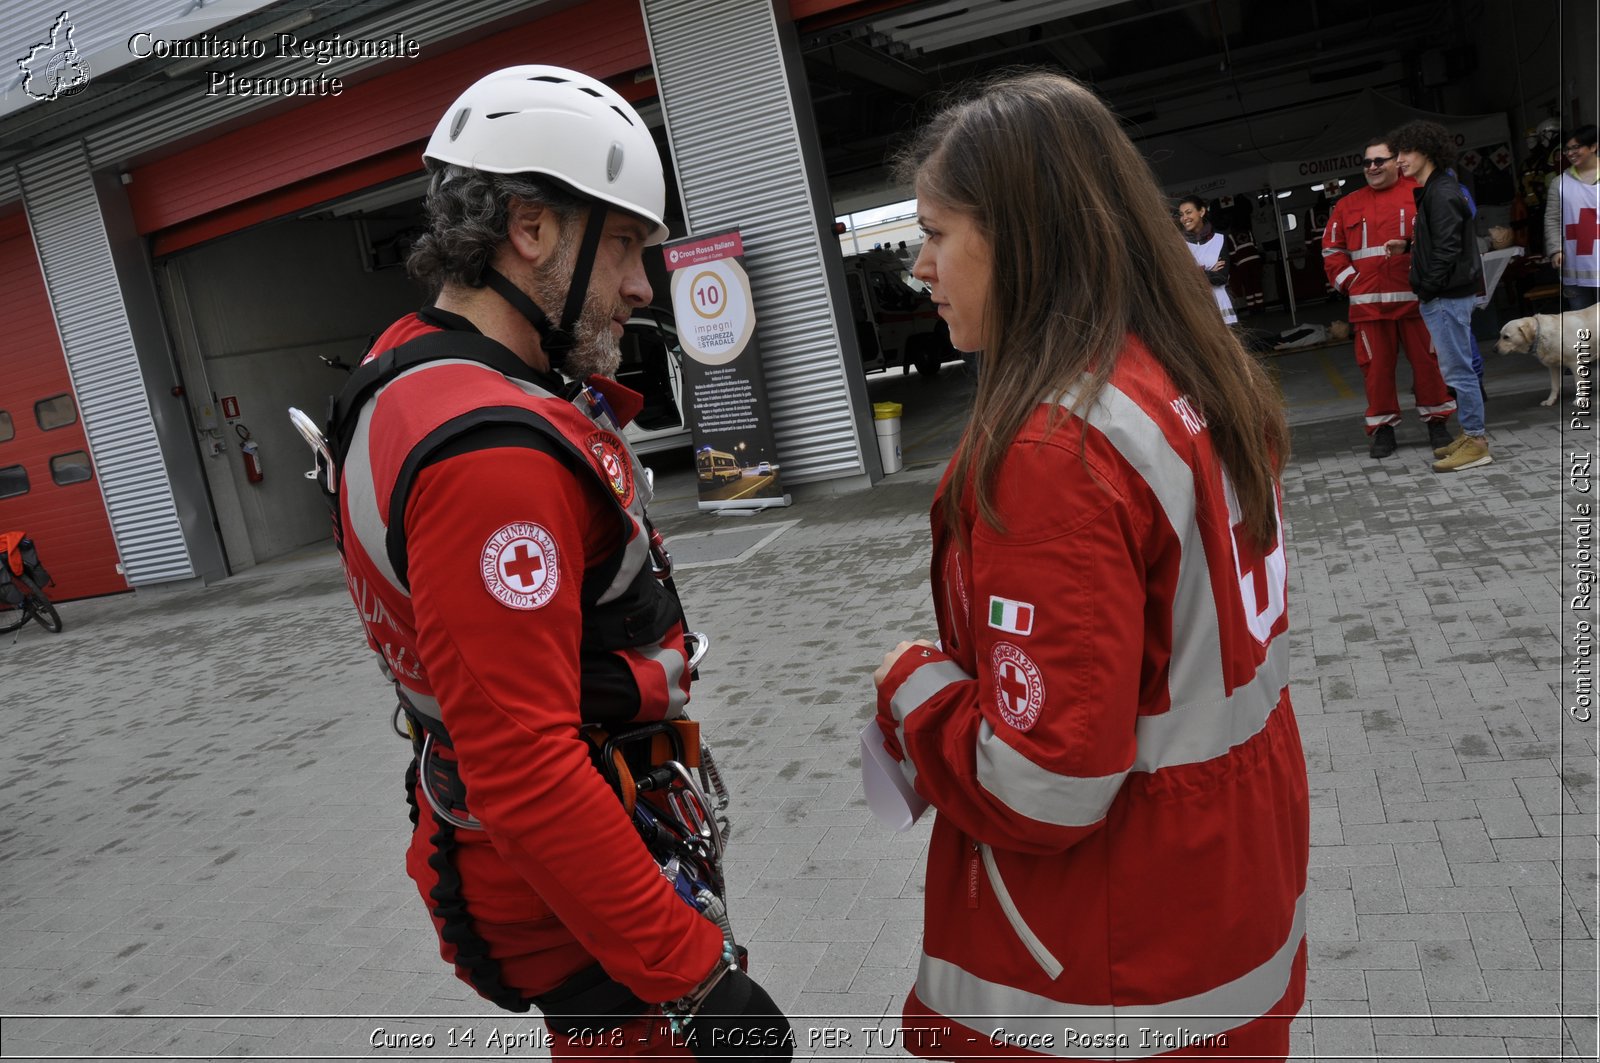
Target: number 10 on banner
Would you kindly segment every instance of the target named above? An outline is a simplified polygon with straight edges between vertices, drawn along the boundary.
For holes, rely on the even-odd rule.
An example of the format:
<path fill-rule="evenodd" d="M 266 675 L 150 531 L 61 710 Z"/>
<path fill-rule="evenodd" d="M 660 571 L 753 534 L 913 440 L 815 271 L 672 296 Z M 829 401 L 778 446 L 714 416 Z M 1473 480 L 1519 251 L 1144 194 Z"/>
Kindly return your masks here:
<path fill-rule="evenodd" d="M 695 276 L 691 284 L 693 309 L 701 318 L 714 319 L 727 313 L 727 298 L 723 280 L 714 271 L 704 271 Z"/>

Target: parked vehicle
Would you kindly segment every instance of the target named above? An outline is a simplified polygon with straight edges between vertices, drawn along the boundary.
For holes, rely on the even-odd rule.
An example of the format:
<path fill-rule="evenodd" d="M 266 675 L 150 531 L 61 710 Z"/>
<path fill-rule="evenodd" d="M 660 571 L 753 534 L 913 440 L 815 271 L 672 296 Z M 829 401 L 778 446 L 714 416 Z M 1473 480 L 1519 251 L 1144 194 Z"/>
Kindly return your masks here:
<path fill-rule="evenodd" d="M 696 454 L 696 463 L 700 480 L 715 484 L 720 484 L 727 480 L 739 479 L 743 474 L 734 457 L 730 454 L 705 447 Z"/>
<path fill-rule="evenodd" d="M 909 275 L 906 265 L 891 251 L 880 249 L 844 258 L 846 282 L 855 329 L 865 372 L 873 372 L 899 365 L 908 373 L 912 365 L 925 376 L 936 376 L 945 361 L 960 357 L 949 342 L 949 331 L 924 288 Z"/>
<path fill-rule="evenodd" d="M 616 378 L 621 383 L 640 393 L 645 399 L 641 413 L 625 428 L 624 433 L 635 451 L 642 455 L 691 444 L 691 437 L 683 395 L 682 351 L 676 327 L 669 312 L 660 308 L 646 307 L 635 312 L 627 323 L 620 343 L 622 359 Z"/>

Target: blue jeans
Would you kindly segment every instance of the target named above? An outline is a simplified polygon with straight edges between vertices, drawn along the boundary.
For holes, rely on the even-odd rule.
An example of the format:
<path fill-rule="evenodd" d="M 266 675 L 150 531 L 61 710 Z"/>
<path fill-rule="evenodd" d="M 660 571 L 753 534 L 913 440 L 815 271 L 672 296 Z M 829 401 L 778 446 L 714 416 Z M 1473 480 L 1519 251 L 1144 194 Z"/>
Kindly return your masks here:
<path fill-rule="evenodd" d="M 1433 339 L 1440 369 L 1445 381 L 1456 393 L 1458 423 L 1467 435 L 1480 437 L 1485 434 L 1483 398 L 1478 378 L 1474 370 L 1471 322 L 1474 300 L 1472 296 L 1455 298 L 1442 297 L 1421 302 L 1419 309 Z"/>

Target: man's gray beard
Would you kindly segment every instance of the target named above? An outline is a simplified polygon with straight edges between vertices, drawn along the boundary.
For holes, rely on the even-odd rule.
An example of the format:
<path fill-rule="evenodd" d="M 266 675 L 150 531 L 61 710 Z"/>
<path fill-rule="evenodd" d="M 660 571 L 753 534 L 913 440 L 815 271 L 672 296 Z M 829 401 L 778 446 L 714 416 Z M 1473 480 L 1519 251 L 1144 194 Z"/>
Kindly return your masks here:
<path fill-rule="evenodd" d="M 614 378 L 620 366 L 621 354 L 619 341 L 613 336 L 612 327 L 611 306 L 591 296 L 575 329 L 575 344 L 567 356 L 563 372 L 572 379 L 581 380 L 593 375 Z"/>
<path fill-rule="evenodd" d="M 579 321 L 574 325 L 574 345 L 568 353 L 561 371 L 570 379 L 582 380 L 592 375 L 614 378 L 621 361 L 620 344 L 611 331 L 612 307 L 609 299 L 597 296 L 592 290 L 587 296 Z M 568 244 L 548 267 L 540 270 L 534 280 L 533 299 L 550 314 L 559 314 L 564 306 L 576 252 L 575 246 Z"/>

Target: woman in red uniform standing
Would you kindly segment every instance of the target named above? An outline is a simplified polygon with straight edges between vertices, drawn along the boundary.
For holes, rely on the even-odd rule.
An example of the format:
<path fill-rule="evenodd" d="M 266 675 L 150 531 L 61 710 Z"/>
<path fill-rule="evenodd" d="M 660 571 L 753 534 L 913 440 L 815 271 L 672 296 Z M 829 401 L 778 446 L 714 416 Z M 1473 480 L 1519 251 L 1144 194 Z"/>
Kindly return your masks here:
<path fill-rule="evenodd" d="M 1229 333 L 1171 220 L 1151 172 L 1104 104 L 1070 78 L 1040 73 L 998 79 L 934 118 L 902 161 L 916 188 L 925 241 L 913 273 L 929 285 L 957 349 L 984 352 L 973 417 L 933 504 L 933 596 L 940 641 L 901 642 L 877 671 L 879 726 L 907 776 L 937 811 L 928 863 L 923 958 L 904 1012 L 912 1051 L 934 1059 L 1043 1054 L 1084 1059 L 1286 1057 L 1290 1022 L 1304 1001 L 1308 811 L 1306 766 L 1289 698 L 1285 554 L 1278 479 L 1289 442 L 1283 412 L 1269 380 Z"/>

